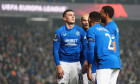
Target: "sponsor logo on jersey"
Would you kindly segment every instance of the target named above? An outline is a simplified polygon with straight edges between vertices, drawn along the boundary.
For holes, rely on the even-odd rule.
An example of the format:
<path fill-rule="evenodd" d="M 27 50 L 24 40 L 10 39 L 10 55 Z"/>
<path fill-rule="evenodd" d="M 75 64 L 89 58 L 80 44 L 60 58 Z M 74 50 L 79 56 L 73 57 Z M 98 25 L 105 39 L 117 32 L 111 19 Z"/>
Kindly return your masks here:
<path fill-rule="evenodd" d="M 66 42 L 65 46 L 76 46 L 78 44 L 76 44 L 78 40 L 79 39 L 65 39 L 64 41 Z"/>
<path fill-rule="evenodd" d="M 65 43 L 66 42 L 74 43 L 78 41 L 78 39 L 65 39 Z"/>
<path fill-rule="evenodd" d="M 66 34 L 63 34 L 63 36 L 66 36 Z"/>

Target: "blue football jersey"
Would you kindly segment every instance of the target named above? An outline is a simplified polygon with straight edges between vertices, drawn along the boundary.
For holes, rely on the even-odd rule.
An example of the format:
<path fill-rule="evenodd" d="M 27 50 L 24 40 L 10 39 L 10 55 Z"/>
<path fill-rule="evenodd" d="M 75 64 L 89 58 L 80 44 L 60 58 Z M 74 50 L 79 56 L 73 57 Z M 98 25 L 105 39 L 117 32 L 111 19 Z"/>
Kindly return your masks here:
<path fill-rule="evenodd" d="M 84 56 L 87 57 L 87 53 L 86 55 L 87 49 L 86 50 L 87 46 L 86 42 L 87 42 L 84 30 L 81 27 L 74 25 L 75 26 L 71 29 L 69 29 L 65 26 L 67 25 L 64 25 L 58 29 L 57 30 L 55 33 L 53 41 L 53 53 L 56 64 L 56 65 L 60 65 L 60 61 L 69 62 L 75 62 L 79 61 L 80 53 L 81 49 L 81 45 L 83 49 L 84 48 L 85 51 L 82 52 L 84 52 Z"/>
<path fill-rule="evenodd" d="M 80 55 L 80 61 L 82 67 L 84 63 L 85 58 L 84 60 L 84 55 L 83 50 L 81 45 L 81 50 L 82 48 Z M 96 59 L 94 59 L 92 65 L 92 73 L 96 73 L 97 66 Z M 87 32 L 84 33 L 87 34 Z M 96 54 L 95 53 L 95 55 L 96 55 Z"/>
<path fill-rule="evenodd" d="M 118 59 L 115 55 L 115 54 L 113 46 L 111 37 L 109 31 L 103 27 L 99 24 L 96 24 L 90 28 L 89 29 L 87 33 L 88 45 L 88 60 L 89 64 L 92 64 L 94 59 L 96 59 L 97 63 L 97 69 L 115 68 L 119 68 L 119 63 Z"/>
<path fill-rule="evenodd" d="M 110 32 L 112 40 L 112 41 L 116 41 L 116 53 L 115 53 L 118 58 L 118 59 L 120 62 L 120 69 L 121 67 L 121 61 L 120 57 L 119 44 L 119 30 L 115 22 L 113 21 L 110 22 L 104 27 Z"/>

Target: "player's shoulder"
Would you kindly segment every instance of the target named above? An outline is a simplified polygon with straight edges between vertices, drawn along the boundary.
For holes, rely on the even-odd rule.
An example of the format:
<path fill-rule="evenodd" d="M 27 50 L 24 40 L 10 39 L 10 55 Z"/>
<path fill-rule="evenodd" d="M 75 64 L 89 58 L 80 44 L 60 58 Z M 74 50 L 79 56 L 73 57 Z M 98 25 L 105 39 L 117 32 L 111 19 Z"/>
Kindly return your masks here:
<path fill-rule="evenodd" d="M 56 31 L 56 33 L 60 33 L 64 30 L 65 26 L 64 24 L 63 26 L 59 27 Z"/>
<path fill-rule="evenodd" d="M 114 29 L 118 28 L 116 23 L 114 22 L 116 21 L 112 21 L 112 24 L 113 28 L 116 28 Z"/>
<path fill-rule="evenodd" d="M 92 27 L 89 28 L 87 32 L 91 31 L 95 29 L 93 25 Z"/>
<path fill-rule="evenodd" d="M 77 25 L 74 25 L 75 28 L 80 32 L 84 32 L 85 33 L 84 29 Z"/>
<path fill-rule="evenodd" d="M 78 25 L 74 25 L 74 27 L 82 31 L 84 31 L 82 30 L 84 29 L 79 26 Z"/>
<path fill-rule="evenodd" d="M 73 26 L 80 29 L 82 29 L 80 26 L 76 25 Z"/>
<path fill-rule="evenodd" d="M 109 22 L 106 27 L 108 27 L 115 30 L 118 28 L 117 25 L 114 20 L 110 22 Z"/>
<path fill-rule="evenodd" d="M 106 29 L 104 27 L 99 24 L 96 24 L 87 30 L 92 31 L 99 31 L 101 29 Z"/>
<path fill-rule="evenodd" d="M 87 31 L 87 35 L 91 34 L 96 32 L 95 26 L 90 27 Z"/>

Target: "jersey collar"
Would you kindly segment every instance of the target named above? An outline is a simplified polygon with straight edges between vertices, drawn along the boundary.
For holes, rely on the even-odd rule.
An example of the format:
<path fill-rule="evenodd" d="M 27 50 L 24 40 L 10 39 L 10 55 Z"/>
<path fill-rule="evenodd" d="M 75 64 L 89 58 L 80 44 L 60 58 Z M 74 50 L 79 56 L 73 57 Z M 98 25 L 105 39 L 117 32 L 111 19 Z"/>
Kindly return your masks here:
<path fill-rule="evenodd" d="M 73 28 L 75 28 L 75 24 L 74 26 L 72 29 L 69 29 L 67 27 L 65 23 L 65 29 L 68 31 L 72 30 Z"/>

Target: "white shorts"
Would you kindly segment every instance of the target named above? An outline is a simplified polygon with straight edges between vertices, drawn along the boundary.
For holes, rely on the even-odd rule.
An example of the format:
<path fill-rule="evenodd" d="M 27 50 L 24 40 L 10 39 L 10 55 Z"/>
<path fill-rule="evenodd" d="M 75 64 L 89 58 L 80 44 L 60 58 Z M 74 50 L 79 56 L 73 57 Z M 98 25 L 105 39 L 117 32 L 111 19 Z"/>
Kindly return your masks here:
<path fill-rule="evenodd" d="M 83 84 L 96 84 L 95 81 L 96 83 L 95 79 L 96 81 L 96 73 L 92 73 L 92 80 L 94 81 L 89 81 L 87 77 L 87 73 L 86 73 L 84 74 L 83 75 Z"/>
<path fill-rule="evenodd" d="M 89 84 L 96 84 L 96 73 L 92 73 L 92 81 L 89 82 Z"/>
<path fill-rule="evenodd" d="M 100 69 L 96 70 L 97 84 L 116 84 L 117 79 L 120 69 Z"/>
<path fill-rule="evenodd" d="M 78 84 L 79 82 L 79 77 L 81 73 L 81 66 L 80 62 L 70 62 L 72 63 L 68 62 L 64 62 L 60 61 L 61 66 L 64 71 L 64 74 L 62 79 L 58 79 L 57 77 L 57 80 L 58 84 Z"/>
<path fill-rule="evenodd" d="M 88 82 L 89 82 L 87 77 L 87 73 L 83 74 L 83 84 L 88 84 Z"/>

